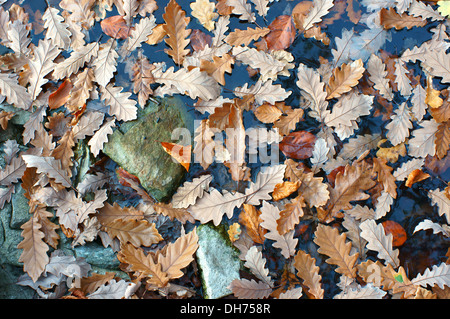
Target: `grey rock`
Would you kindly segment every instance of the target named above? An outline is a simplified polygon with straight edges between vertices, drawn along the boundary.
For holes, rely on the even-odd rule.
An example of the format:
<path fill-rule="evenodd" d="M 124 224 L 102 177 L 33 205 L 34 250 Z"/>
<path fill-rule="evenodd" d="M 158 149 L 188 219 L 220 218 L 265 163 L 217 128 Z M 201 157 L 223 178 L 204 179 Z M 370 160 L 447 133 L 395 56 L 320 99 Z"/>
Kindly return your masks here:
<path fill-rule="evenodd" d="M 158 201 L 168 201 L 182 181 L 186 173 L 185 169 L 168 154 L 163 149 L 160 142 L 176 143 L 172 139 L 172 132 L 178 128 L 189 128 L 190 119 L 185 111 L 184 106 L 179 98 L 171 97 L 169 98 L 161 99 L 159 105 L 151 102 L 143 109 L 138 109 L 138 119 L 124 123 L 109 136 L 109 141 L 103 146 L 103 152 L 124 169 L 128 172 L 138 177 L 143 187 Z"/>
<path fill-rule="evenodd" d="M 11 229 L 19 229 L 21 225 L 30 219 L 31 215 L 29 211 L 28 199 L 24 196 L 25 190 L 18 183 L 15 187 L 15 192 L 12 197 L 11 204 L 12 202 L 12 214 L 10 224 Z"/>
<path fill-rule="evenodd" d="M 224 226 L 215 227 L 209 224 L 205 224 L 198 227 L 197 232 L 199 239 L 199 246 L 196 252 L 197 260 L 201 273 L 202 282 L 205 292 L 205 298 L 214 299 L 224 297 L 232 292 L 228 287 L 234 279 L 240 279 L 239 271 L 242 266 L 242 263 L 239 258 L 239 253 L 232 245 L 225 230 Z"/>
<path fill-rule="evenodd" d="M 22 266 L 22 264 L 18 261 L 22 251 L 21 249 L 17 249 L 17 246 L 23 239 L 21 235 L 22 229 L 12 229 L 10 225 L 12 213 L 12 205 L 10 204 L 6 204 L 2 210 L 0 210 L 0 219 L 2 231 L 1 237 L 0 256 L 0 260 L 1 264 L 8 264 L 16 266 Z"/>
<path fill-rule="evenodd" d="M 24 273 L 21 267 L 17 267 L 7 264 L 2 264 L 0 267 L 0 299 L 31 299 L 37 297 L 36 291 L 29 287 L 17 285 L 18 278 Z"/>

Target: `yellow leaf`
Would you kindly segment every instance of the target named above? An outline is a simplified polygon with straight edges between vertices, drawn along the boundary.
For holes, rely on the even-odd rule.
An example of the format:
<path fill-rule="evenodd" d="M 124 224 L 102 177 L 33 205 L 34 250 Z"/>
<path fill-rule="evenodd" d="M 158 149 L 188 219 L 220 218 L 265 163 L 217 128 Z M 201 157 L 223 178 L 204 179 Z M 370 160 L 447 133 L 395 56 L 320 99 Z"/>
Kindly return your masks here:
<path fill-rule="evenodd" d="M 212 31 L 216 25 L 213 20 L 217 18 L 218 14 L 214 12 L 215 4 L 210 2 L 207 0 L 197 0 L 189 5 L 192 10 L 192 16 L 198 19 L 198 20 L 208 31 Z"/>
<path fill-rule="evenodd" d="M 240 224 L 238 223 L 233 223 L 230 227 L 228 231 L 229 238 L 231 242 L 234 242 L 239 239 L 239 235 L 240 235 L 242 231 L 241 232 Z"/>

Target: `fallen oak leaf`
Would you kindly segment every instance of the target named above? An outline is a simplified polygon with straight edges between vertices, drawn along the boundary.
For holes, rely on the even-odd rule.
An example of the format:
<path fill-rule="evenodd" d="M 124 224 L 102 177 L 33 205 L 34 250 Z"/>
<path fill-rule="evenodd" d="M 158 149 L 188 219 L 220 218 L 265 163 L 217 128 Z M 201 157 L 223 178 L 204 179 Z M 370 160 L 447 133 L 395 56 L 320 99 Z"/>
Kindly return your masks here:
<path fill-rule="evenodd" d="M 173 59 L 176 64 L 181 65 L 183 61 L 185 56 L 189 53 L 190 49 L 185 49 L 188 44 L 189 44 L 190 40 L 188 37 L 192 31 L 186 28 L 190 22 L 190 18 L 185 16 L 185 11 L 182 10 L 180 5 L 174 0 L 170 0 L 170 1 L 166 7 L 163 16 L 165 23 L 163 27 L 168 37 L 164 39 L 166 43 L 172 49 L 166 50 L 167 54 Z"/>
<path fill-rule="evenodd" d="M 340 67 L 335 68 L 326 88 L 327 88 L 327 99 L 330 99 L 341 96 L 342 94 L 350 91 L 352 87 L 356 86 L 361 78 L 365 70 L 361 58 L 348 64 L 343 63 Z"/>
<path fill-rule="evenodd" d="M 393 240 L 392 245 L 395 247 L 402 246 L 407 239 L 407 235 L 405 229 L 398 223 L 394 221 L 390 220 L 387 220 L 381 223 L 385 231 L 386 235 L 391 234 L 392 234 L 393 238 Z"/>
<path fill-rule="evenodd" d="M 133 27 L 129 27 L 126 22 L 122 15 L 116 15 L 103 19 L 100 24 L 103 32 L 107 35 L 115 39 L 126 39 L 129 35 L 130 31 L 135 28 Z"/>
<path fill-rule="evenodd" d="M 291 133 L 284 138 L 281 142 L 279 146 L 280 150 L 288 157 L 296 159 L 306 159 L 311 157 L 313 153 L 314 149 L 314 145 L 316 140 L 316 136 L 311 133 L 307 131 L 297 131 Z"/>
<path fill-rule="evenodd" d="M 383 7 L 380 11 L 380 23 L 385 29 L 389 29 L 394 28 L 398 30 L 405 28 L 410 29 L 413 27 L 422 27 L 426 25 L 427 21 L 419 17 L 410 16 L 406 13 L 400 14 L 396 12 L 394 8 L 389 8 L 389 10 Z"/>
<path fill-rule="evenodd" d="M 51 110 L 57 109 L 58 108 L 62 106 L 68 101 L 70 97 L 70 93 L 73 87 L 72 83 L 69 79 L 65 79 L 58 88 L 58 89 L 49 95 L 48 101 L 48 105 Z"/>
<path fill-rule="evenodd" d="M 424 172 L 420 169 L 415 169 L 411 172 L 410 172 L 405 183 L 405 186 L 408 187 L 412 187 L 413 184 L 424 180 L 430 177 L 430 175 L 429 174 Z"/>
<path fill-rule="evenodd" d="M 234 57 L 227 53 L 221 57 L 213 56 L 213 62 L 205 60 L 201 60 L 200 71 L 204 71 L 214 78 L 220 85 L 225 85 L 225 80 L 224 76 L 225 72 L 230 73 L 231 75 L 232 69 L 232 64 L 234 64 Z"/>
<path fill-rule="evenodd" d="M 289 48 L 294 41 L 296 36 L 296 31 L 294 23 L 292 17 L 289 15 L 281 15 L 276 18 L 268 27 L 270 31 L 264 38 L 267 45 L 268 51 L 283 50 Z"/>

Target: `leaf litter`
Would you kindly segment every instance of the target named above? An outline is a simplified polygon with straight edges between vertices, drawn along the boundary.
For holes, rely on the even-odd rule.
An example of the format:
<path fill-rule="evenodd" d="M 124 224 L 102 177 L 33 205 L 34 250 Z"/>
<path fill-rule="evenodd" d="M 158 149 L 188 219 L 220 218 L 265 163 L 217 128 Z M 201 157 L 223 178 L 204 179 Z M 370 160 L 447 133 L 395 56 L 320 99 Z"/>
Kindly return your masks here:
<path fill-rule="evenodd" d="M 19 283 L 36 289 L 43 298 L 52 295 L 56 285 L 64 288 L 60 298 L 177 298 L 202 297 L 194 255 L 198 247 L 197 224 L 225 225 L 234 246 L 238 248 L 248 275 L 229 283 L 230 295 L 239 298 L 339 298 L 448 298 L 450 281 L 448 240 L 450 217 L 450 185 L 448 172 L 450 147 L 450 105 L 447 86 L 450 81 L 448 18 L 450 14 L 447 1 L 385 1 L 321 0 L 288 2 L 287 10 L 275 17 L 269 14 L 285 3 L 249 0 L 193 0 L 190 5 L 174 0 L 162 3 L 151 0 L 63 0 L 58 4 L 46 3 L 44 13 L 33 14 L 26 5 L 3 3 L 0 12 L 0 40 L 9 51 L 0 58 L 0 95 L 9 108 L 0 112 L 0 127 L 4 131 L 17 113 L 28 113 L 19 145 L 12 139 L 3 142 L 4 167 L 0 170 L 0 207 L 11 201 L 15 185 L 21 185 L 29 202 L 30 219 L 21 226 L 23 239 L 18 246 L 25 274 Z M 169 203 L 156 203 L 141 186 L 138 178 L 123 170 L 114 175 L 105 168 L 102 147 L 117 126 L 137 118 L 138 108 L 144 108 L 148 100 L 172 95 L 184 95 L 201 124 L 196 130 L 193 147 L 161 142 L 166 151 L 190 172 Z M 59 253 L 59 230 L 76 246 L 101 238 L 103 245 L 113 247 L 127 279 L 91 271 L 85 262 Z M 445 257 L 412 261 L 411 248 L 418 234 L 445 247 Z M 396 212 L 412 192 L 420 193 L 429 213 L 408 213 L 410 225 L 402 224 Z M 77 175 L 74 149 L 84 140 L 96 162 L 80 179 Z M 428 36 L 390 52 L 389 42 L 399 35 L 420 30 Z M 300 59 L 296 49 L 302 44 L 323 48 L 313 62 Z M 158 223 L 158 215 L 181 225 L 180 234 L 172 234 Z M 277 155 L 278 162 L 254 163 L 264 150 Z M 220 165 L 230 183 L 221 185 L 214 169 Z M 146 53 L 163 47 L 165 58 L 158 61 Z M 97 40 L 89 34 L 89 29 L 98 25 L 103 35 Z M 129 74 L 130 87 L 118 75 L 124 66 Z M 330 31 L 340 20 L 345 22 L 340 34 Z M 114 202 L 118 192 L 133 201 Z M 233 75 L 248 76 L 246 81 L 233 83 Z M 119 177 L 119 190 L 113 190 L 111 179 Z M 377 131 L 367 130 L 369 123 L 381 123 Z M 226 131 L 226 140 L 215 138 Z M 247 141 L 256 138 L 258 146 Z M 63 281 L 64 276 L 77 280 Z"/>

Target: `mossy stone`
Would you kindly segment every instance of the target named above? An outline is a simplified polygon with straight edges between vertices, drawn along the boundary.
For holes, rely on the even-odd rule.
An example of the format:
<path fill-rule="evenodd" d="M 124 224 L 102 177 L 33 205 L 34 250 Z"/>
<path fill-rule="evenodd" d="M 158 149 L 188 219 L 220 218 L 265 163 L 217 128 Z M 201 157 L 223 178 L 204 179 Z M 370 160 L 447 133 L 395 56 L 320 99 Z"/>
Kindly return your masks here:
<path fill-rule="evenodd" d="M 165 152 L 160 142 L 177 143 L 172 138 L 172 132 L 178 128 L 189 128 L 190 119 L 185 110 L 183 102 L 176 97 L 159 99 L 157 103 L 150 101 L 144 109 L 139 109 L 137 119 L 124 123 L 111 134 L 108 141 L 103 148 L 103 152 L 124 169 L 128 172 L 138 177 L 145 190 L 158 201 L 168 201 L 182 181 L 186 173 L 184 167 L 173 159 L 170 155 Z"/>

